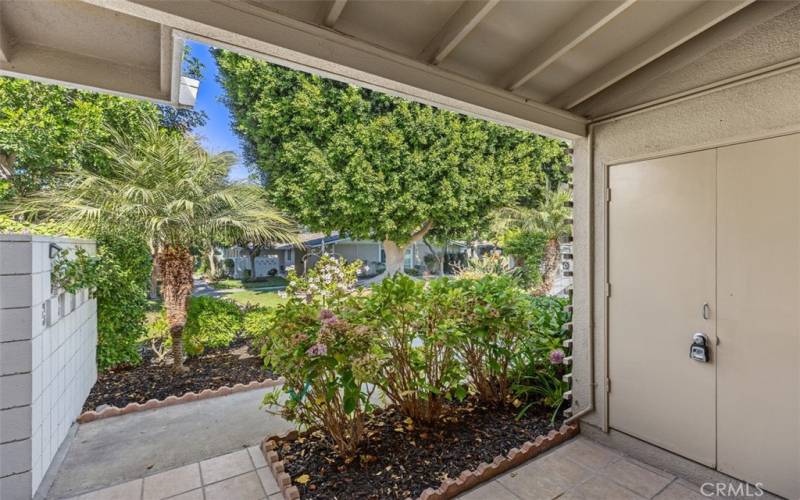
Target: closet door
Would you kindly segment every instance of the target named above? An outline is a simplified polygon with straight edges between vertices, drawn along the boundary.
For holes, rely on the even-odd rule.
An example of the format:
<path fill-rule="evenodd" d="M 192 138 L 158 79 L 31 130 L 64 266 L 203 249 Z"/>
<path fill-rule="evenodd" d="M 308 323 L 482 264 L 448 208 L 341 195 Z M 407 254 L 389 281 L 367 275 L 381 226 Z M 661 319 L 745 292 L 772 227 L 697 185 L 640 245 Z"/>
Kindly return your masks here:
<path fill-rule="evenodd" d="M 710 466 L 715 464 L 715 387 L 714 322 L 708 316 L 708 308 L 712 309 L 715 289 L 715 184 L 716 152 L 712 150 L 609 167 L 611 198 L 609 209 L 609 371 L 611 386 L 609 397 L 610 425 L 614 428 Z M 709 337 L 710 362 L 690 360 L 689 353 L 694 333 L 703 333 Z"/>
<path fill-rule="evenodd" d="M 800 136 L 794 135 L 722 148 L 718 150 L 718 296 L 717 330 L 719 339 L 717 362 L 718 378 L 718 470 L 753 483 L 762 483 L 765 489 L 789 498 L 800 498 L 800 303 Z"/>

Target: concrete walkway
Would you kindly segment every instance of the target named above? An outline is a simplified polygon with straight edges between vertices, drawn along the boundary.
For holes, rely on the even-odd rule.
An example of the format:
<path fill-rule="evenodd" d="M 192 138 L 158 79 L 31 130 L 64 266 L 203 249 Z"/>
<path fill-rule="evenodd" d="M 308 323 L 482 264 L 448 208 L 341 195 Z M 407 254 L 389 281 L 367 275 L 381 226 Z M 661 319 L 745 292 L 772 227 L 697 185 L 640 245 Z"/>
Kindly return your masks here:
<path fill-rule="evenodd" d="M 258 445 L 265 436 L 282 432 L 292 427 L 288 422 L 261 409 L 260 403 L 267 389 L 255 390 L 148 411 L 104 419 L 80 425 L 69 447 L 46 498 L 51 499 L 69 498 L 109 486 L 138 481 L 144 477 Z"/>
<path fill-rule="evenodd" d="M 460 500 L 547 500 L 551 499 L 568 500 L 702 500 L 719 498 L 713 492 L 714 485 L 707 484 L 705 488 L 657 468 L 648 465 L 582 436 L 578 437 L 460 496 Z M 780 500 L 764 491 L 760 499 Z"/>
<path fill-rule="evenodd" d="M 205 279 L 201 278 L 193 278 L 193 289 L 192 296 L 210 296 L 218 298 L 224 296 L 221 292 L 210 286 Z"/>

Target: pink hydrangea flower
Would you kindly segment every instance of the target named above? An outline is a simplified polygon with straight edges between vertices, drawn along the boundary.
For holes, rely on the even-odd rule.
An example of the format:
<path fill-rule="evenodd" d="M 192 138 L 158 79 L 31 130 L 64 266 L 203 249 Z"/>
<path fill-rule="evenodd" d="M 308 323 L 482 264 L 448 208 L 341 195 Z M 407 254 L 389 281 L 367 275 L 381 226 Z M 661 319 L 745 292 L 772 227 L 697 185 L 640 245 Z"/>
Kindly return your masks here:
<path fill-rule="evenodd" d="M 549 354 L 549 360 L 551 364 L 556 365 L 563 363 L 565 357 L 565 353 L 560 349 L 555 349 L 557 350 L 552 350 Z"/>
<path fill-rule="evenodd" d="M 322 309 L 319 316 L 324 326 L 325 325 L 332 325 L 338 323 L 338 318 L 332 311 L 328 309 Z"/>
<path fill-rule="evenodd" d="M 320 343 L 316 343 L 309 348 L 306 352 L 306 354 L 312 357 L 318 356 L 322 356 L 327 354 L 327 345 Z"/>

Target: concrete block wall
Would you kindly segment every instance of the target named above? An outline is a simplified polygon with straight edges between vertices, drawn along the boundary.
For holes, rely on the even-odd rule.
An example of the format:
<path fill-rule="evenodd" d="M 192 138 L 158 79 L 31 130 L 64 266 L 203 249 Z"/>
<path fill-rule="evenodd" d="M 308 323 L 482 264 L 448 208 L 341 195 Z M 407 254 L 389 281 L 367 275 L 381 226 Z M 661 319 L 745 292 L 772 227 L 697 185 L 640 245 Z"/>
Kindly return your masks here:
<path fill-rule="evenodd" d="M 52 243 L 74 252 L 75 247 L 83 247 L 90 254 L 96 253 L 93 241 L 17 234 L 0 234 L 0 500 L 30 499 L 36 491 L 56 452 L 66 436 L 96 379 L 95 351 L 97 338 L 96 321 L 96 300 L 90 298 L 87 289 L 71 294 L 51 289 L 49 248 Z"/>

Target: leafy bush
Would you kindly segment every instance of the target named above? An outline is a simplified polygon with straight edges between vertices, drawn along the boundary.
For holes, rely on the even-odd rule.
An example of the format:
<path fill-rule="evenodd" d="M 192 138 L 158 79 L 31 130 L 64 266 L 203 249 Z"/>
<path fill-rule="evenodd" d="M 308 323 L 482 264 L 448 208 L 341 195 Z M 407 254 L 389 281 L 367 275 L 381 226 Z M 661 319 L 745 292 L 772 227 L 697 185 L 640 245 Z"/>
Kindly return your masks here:
<path fill-rule="evenodd" d="M 196 356 L 200 354 L 207 348 L 228 347 L 242 328 L 242 314 L 238 306 L 232 302 L 208 296 L 200 297 L 192 297 L 189 304 L 186 324 L 183 335 L 184 346 L 188 355 Z"/>
<path fill-rule="evenodd" d="M 290 272 L 288 290 L 292 296 L 287 303 L 277 307 L 273 315 L 257 315 L 248 326 L 250 330 L 259 333 L 266 331 L 262 353 L 266 364 L 287 379 L 283 387 L 265 396 L 264 403 L 281 406 L 284 417 L 302 425 L 320 427 L 326 431 L 336 449 L 345 457 L 353 457 L 364 437 L 364 426 L 366 415 L 371 409 L 370 397 L 372 393 L 379 359 L 374 351 L 374 333 L 368 326 L 355 323 L 350 318 L 359 316 L 357 303 L 349 297 L 358 267 L 330 258 L 324 257 L 304 278 Z M 285 400 L 279 397 L 282 393 L 288 396 Z"/>
<path fill-rule="evenodd" d="M 289 270 L 287 276 L 288 284 L 285 290 L 287 296 L 297 298 L 307 303 L 313 303 L 323 307 L 333 307 L 340 301 L 344 299 L 355 289 L 358 273 L 363 263 L 358 260 L 348 263 L 342 259 L 335 258 L 327 254 L 323 254 L 313 268 L 308 269 L 303 277 L 299 277 L 294 269 Z"/>
<path fill-rule="evenodd" d="M 518 272 L 518 276 L 523 287 L 531 289 L 536 287 L 542 283 L 541 267 L 548 239 L 543 231 L 533 230 L 521 230 L 515 229 L 507 232 L 504 236 L 503 246 L 504 252 L 514 257 Z"/>
<path fill-rule="evenodd" d="M 171 351 L 171 337 L 165 309 L 162 309 L 150 317 L 147 324 L 146 333 L 140 338 L 140 342 L 146 343 L 159 362 L 163 361 Z"/>
<path fill-rule="evenodd" d="M 465 315 L 461 326 L 464 332 L 463 340 L 458 347 L 478 396 L 484 403 L 501 404 L 507 402 L 511 393 L 515 364 L 527 338 L 534 334 L 531 328 L 533 313 L 528 294 L 520 288 L 511 276 L 488 274 L 478 279 L 462 279 L 457 282 L 463 291 L 466 301 Z"/>
<path fill-rule="evenodd" d="M 569 332 L 563 327 L 570 319 L 570 313 L 565 310 L 569 299 L 545 296 L 538 296 L 529 298 L 533 313 L 533 328 L 537 334 L 527 338 L 522 350 L 516 373 L 516 380 L 513 390 L 516 396 L 527 403 L 522 409 L 522 413 L 539 400 L 554 409 L 553 419 L 564 402 L 563 395 L 568 389 L 568 384 L 563 381 L 563 375 L 568 371 L 564 363 L 565 354 L 562 343 L 569 337 Z"/>
<path fill-rule="evenodd" d="M 139 349 L 140 339 L 146 332 L 147 295 L 152 263 L 148 246 L 137 235 L 127 234 L 105 234 L 97 238 L 99 265 L 97 272 L 98 279 L 94 294 L 98 301 L 97 320 L 98 339 L 97 352 L 98 369 L 102 371 L 121 365 L 136 365 L 142 360 Z"/>
<path fill-rule="evenodd" d="M 406 416 L 424 425 L 437 424 L 449 399 L 463 399 L 471 390 L 484 404 L 526 406 L 542 402 L 558 408 L 563 392 L 563 323 L 569 320 L 563 299 L 530 296 L 511 275 L 488 273 L 476 278 L 442 278 L 424 282 L 399 274 L 374 285 L 368 292 L 360 293 L 354 288 L 356 268 L 332 258 L 321 262 L 303 278 L 290 274 L 288 303 L 269 309 L 252 309 L 245 318 L 244 331 L 261 345 L 265 363 L 286 378 L 286 385 L 265 397 L 264 403 L 281 406 L 283 416 L 301 425 L 318 427 L 327 433 L 334 446 L 343 456 L 353 458 L 364 438 L 364 420 L 371 407 L 370 396 L 375 387 Z"/>
<path fill-rule="evenodd" d="M 368 324 L 378 333 L 376 341 L 381 353 L 379 377 L 376 382 L 388 399 L 410 418 L 428 424 L 434 423 L 441 414 L 443 401 L 453 397 L 463 399 L 467 392 L 462 383 L 464 370 L 456 355 L 460 334 L 459 325 L 463 304 L 461 291 L 451 285 L 451 281 L 446 279 L 432 281 L 427 285 L 423 282 L 399 274 L 372 287 L 371 293 L 366 302 L 364 322 Z"/>
<path fill-rule="evenodd" d="M 93 259 L 78 252 L 74 264 L 57 265 L 53 276 L 57 286 L 72 290 L 89 286 L 93 289 L 93 295 L 97 300 L 97 328 L 98 332 L 97 361 L 98 370 L 103 371 L 122 365 L 137 365 L 141 360 L 139 349 L 140 339 L 146 332 L 147 293 L 152 265 L 149 248 L 137 235 L 122 232 L 93 235 L 78 231 L 66 224 L 45 221 L 34 223 L 17 221 L 5 215 L 0 215 L 0 232 L 18 232 L 56 236 L 96 238 L 97 256 Z"/>

